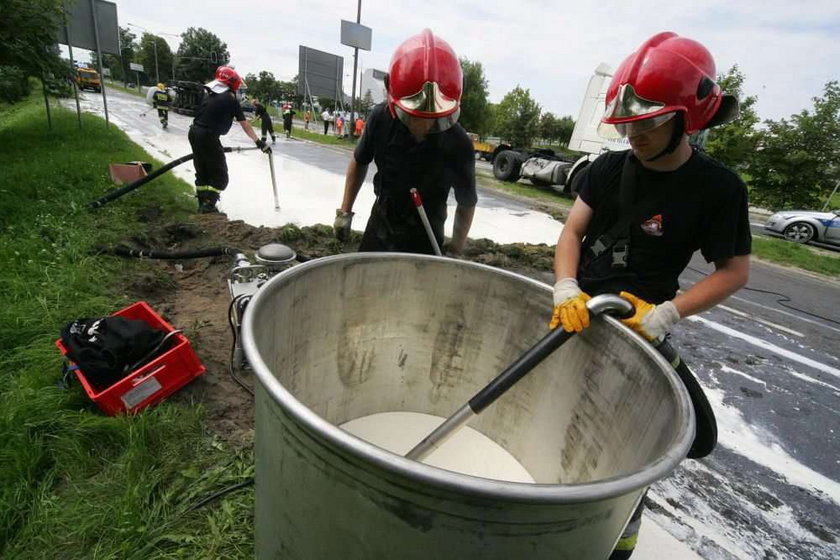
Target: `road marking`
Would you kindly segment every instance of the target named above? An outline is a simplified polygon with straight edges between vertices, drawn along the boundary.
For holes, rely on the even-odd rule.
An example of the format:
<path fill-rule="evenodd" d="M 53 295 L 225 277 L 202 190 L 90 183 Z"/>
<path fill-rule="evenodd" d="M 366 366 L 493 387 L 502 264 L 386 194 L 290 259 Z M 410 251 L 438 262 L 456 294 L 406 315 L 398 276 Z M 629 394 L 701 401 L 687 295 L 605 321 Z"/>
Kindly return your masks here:
<path fill-rule="evenodd" d="M 776 308 L 748 300 L 738 296 L 730 296 L 730 299 L 732 299 L 747 303 L 761 308 L 779 313 L 802 321 L 816 325 L 822 328 L 831 330 L 840 334 L 840 329 L 831 326 L 821 322 L 805 317 L 793 313 L 785 310 Z"/>
<path fill-rule="evenodd" d="M 780 356 L 834 376 L 840 379 L 840 369 L 835 368 L 788 350 L 766 341 L 723 325 L 700 316 L 690 316 L 688 319 L 695 322 L 699 322 L 712 329 L 732 337 L 737 338 L 746 342 L 774 353 Z"/>
<path fill-rule="evenodd" d="M 765 325 L 798 337 L 804 337 L 805 335 L 800 332 L 772 322 L 764 319 L 719 303 L 716 308 L 722 309 L 743 318 L 747 318 L 751 320 Z"/>

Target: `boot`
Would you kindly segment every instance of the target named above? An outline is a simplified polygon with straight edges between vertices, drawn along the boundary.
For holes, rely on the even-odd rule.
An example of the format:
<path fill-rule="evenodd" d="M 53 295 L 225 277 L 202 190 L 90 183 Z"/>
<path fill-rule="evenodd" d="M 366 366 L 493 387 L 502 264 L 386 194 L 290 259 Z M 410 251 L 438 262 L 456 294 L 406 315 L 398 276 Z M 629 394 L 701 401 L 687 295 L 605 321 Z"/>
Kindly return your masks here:
<path fill-rule="evenodd" d="M 272 136 L 272 144 L 275 144 L 276 142 L 276 138 L 273 134 Z"/>
<path fill-rule="evenodd" d="M 198 212 L 202 214 L 213 213 L 218 213 L 219 211 L 216 205 L 219 198 L 218 193 L 207 191 L 200 191 L 196 194 L 198 201 Z"/>

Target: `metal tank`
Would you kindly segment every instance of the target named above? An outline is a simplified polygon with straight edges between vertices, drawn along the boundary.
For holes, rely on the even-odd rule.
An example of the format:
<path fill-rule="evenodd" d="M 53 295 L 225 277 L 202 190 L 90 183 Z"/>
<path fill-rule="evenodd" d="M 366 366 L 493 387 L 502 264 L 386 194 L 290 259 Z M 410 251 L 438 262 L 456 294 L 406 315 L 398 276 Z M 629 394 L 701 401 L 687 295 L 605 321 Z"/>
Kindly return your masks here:
<path fill-rule="evenodd" d="M 256 374 L 256 555 L 262 559 L 513 559 L 606 559 L 643 492 L 651 483 L 668 475 L 686 455 L 694 433 L 694 419 L 687 393 L 667 363 L 636 335 L 609 317 L 597 318 L 586 331 L 570 340 L 470 424 L 510 452 L 530 473 L 538 484 L 496 481 L 465 475 L 408 460 L 357 438 L 336 426 L 352 419 L 380 412 L 411 411 L 447 417 L 546 333 L 552 305 L 551 287 L 516 274 L 465 261 L 410 254 L 366 253 L 322 258 L 288 269 L 263 286 L 248 307 L 243 330 L 245 352 Z"/>

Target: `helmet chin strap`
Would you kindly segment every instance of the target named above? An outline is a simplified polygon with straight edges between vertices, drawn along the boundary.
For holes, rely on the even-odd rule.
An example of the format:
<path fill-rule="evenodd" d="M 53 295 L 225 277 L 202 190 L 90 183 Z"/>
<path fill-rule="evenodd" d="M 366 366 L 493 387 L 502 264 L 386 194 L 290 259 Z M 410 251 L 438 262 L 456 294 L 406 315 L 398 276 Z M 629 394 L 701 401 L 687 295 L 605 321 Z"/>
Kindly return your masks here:
<path fill-rule="evenodd" d="M 659 159 L 674 152 L 680 143 L 681 142 L 684 130 L 684 119 L 682 111 L 678 111 L 672 120 L 673 122 L 673 126 L 671 138 L 667 146 L 658 154 L 644 161 L 651 162 Z"/>

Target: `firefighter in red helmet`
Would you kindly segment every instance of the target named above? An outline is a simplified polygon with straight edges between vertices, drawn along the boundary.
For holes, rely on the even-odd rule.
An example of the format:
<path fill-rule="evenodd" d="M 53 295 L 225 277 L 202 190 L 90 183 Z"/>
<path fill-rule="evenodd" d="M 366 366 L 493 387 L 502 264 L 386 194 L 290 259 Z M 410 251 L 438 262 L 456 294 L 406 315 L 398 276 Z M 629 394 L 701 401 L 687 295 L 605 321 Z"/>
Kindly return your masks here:
<path fill-rule="evenodd" d="M 458 254 L 463 250 L 472 221 L 476 202 L 475 167 L 472 143 L 458 122 L 463 77 L 459 61 L 450 45 L 427 29 L 403 42 L 393 55 L 386 81 L 387 101 L 373 108 L 347 170 L 344 195 L 334 223 L 336 237 L 346 239 L 350 231 L 354 203 L 372 161 L 376 163 L 377 172 L 373 180 L 376 199 L 360 245 L 359 251 L 397 251 L 433 254 L 433 247 L 412 201 L 410 189 L 418 189 L 438 245 L 443 246 L 448 194 L 454 188 L 456 203 L 452 239 L 447 249 L 450 254 Z"/>
<path fill-rule="evenodd" d="M 225 155 L 220 140 L 220 136 L 227 134 L 234 119 L 238 122 L 248 137 L 252 139 L 261 150 L 267 153 L 271 151 L 264 141 L 259 138 L 250 124 L 245 118 L 236 93 L 243 84 L 243 80 L 234 69 L 228 66 L 219 66 L 216 71 L 214 80 L 205 85 L 205 94 L 197 109 L 194 121 L 189 130 L 188 137 L 194 154 L 195 182 L 199 213 L 210 213 L 218 211 L 216 204 L 228 183 L 228 173 Z"/>
<path fill-rule="evenodd" d="M 635 314 L 622 322 L 650 341 L 673 366 L 688 391 L 695 413 L 696 432 L 687 457 L 699 458 L 709 454 L 718 440 L 715 417 L 698 381 L 671 345 L 667 334 L 680 319 L 715 306 L 747 284 L 751 246 L 746 188 L 739 176 L 689 143 L 689 135 L 737 117 L 737 100 L 723 93 L 715 80 L 715 63 L 709 51 L 696 41 L 665 31 L 648 39 L 619 66 L 607 91 L 605 112 L 598 131 L 603 135 L 628 139 L 631 150 L 601 154 L 583 173 L 575 186 L 579 192 L 556 246 L 555 261 L 554 311 L 551 326 L 578 332 L 590 324 L 585 301 L 599 293 L 619 293 L 634 304 Z M 679 277 L 697 249 L 716 270 L 678 295 Z M 640 502 L 610 558 L 616 560 L 629 558 L 635 546 L 644 504 Z"/>

